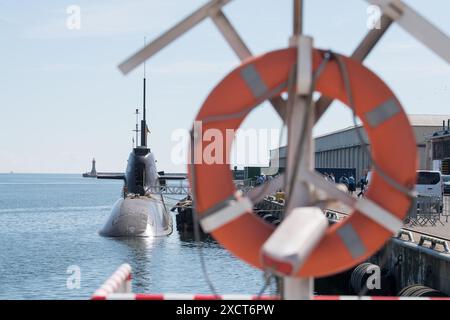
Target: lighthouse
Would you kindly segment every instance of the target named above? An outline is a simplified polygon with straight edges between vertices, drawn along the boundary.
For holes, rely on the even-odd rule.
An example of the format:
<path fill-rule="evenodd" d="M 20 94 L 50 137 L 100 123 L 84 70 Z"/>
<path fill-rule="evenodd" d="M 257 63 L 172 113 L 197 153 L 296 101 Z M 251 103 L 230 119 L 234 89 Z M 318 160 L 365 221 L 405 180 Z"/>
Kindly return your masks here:
<path fill-rule="evenodd" d="M 92 166 L 90 174 L 93 176 L 96 176 L 97 175 L 96 168 L 96 161 L 94 157 L 92 160 Z"/>
<path fill-rule="evenodd" d="M 82 176 L 86 178 L 96 178 L 97 176 L 96 165 L 96 161 L 94 157 L 92 160 L 92 167 L 90 172 L 83 173 Z"/>

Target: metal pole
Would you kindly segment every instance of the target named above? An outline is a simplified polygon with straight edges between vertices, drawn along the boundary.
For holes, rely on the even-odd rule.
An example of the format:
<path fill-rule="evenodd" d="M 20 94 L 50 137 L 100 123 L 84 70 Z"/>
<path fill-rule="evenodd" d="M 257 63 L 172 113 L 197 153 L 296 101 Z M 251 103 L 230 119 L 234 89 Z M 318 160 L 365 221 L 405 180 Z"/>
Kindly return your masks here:
<path fill-rule="evenodd" d="M 146 97 L 145 99 L 146 93 L 146 80 L 144 76 L 143 83 L 143 118 L 141 122 L 141 146 L 147 147 L 147 134 L 146 115 Z"/>
<path fill-rule="evenodd" d="M 143 120 L 146 121 L 146 79 L 144 76 L 143 83 Z"/>
<path fill-rule="evenodd" d="M 303 13 L 303 0 L 294 0 L 293 20 L 293 35 L 302 35 L 303 33 L 303 23 L 302 19 Z"/>
<path fill-rule="evenodd" d="M 144 66 L 143 85 L 143 118 L 141 122 L 141 146 L 147 147 L 147 133 L 146 114 L 146 64 L 144 60 Z M 144 36 L 144 48 L 146 45 L 146 39 Z"/>
<path fill-rule="evenodd" d="M 380 17 L 380 29 L 375 28 L 369 31 L 365 37 L 354 51 L 351 56 L 351 58 L 362 62 L 368 55 L 392 24 L 393 20 L 385 14 Z M 315 114 L 316 112 L 315 121 L 317 122 L 331 104 L 333 101 L 333 99 L 322 95 L 316 103 Z"/>
<path fill-rule="evenodd" d="M 123 72 L 121 73 L 127 74 L 134 69 L 144 61 L 148 59 L 185 33 L 197 25 L 209 16 L 209 13 L 212 8 L 221 8 L 233 0 L 211 0 L 184 19 L 146 46 L 121 63 L 118 68 Z"/>
<path fill-rule="evenodd" d="M 291 175 L 290 179 L 296 179 L 292 172 L 300 172 L 299 166 L 308 167 L 312 166 L 313 143 L 312 138 L 312 127 L 314 123 L 314 114 L 313 110 L 308 110 L 312 107 L 308 103 L 308 95 L 300 94 L 298 84 L 301 80 L 309 77 L 304 73 L 311 73 L 308 67 L 298 69 L 302 74 L 297 73 L 296 86 L 297 89 L 294 97 L 289 97 L 289 99 L 294 99 L 293 109 L 288 111 L 291 115 L 288 120 L 288 151 L 287 158 L 288 164 L 287 172 Z M 284 277 L 282 287 L 282 298 L 290 300 L 296 299 L 300 300 L 308 300 L 312 298 L 314 282 L 313 278 Z M 292 189 L 288 188 L 286 190 L 289 198 L 285 213 L 287 215 L 295 208 L 309 206 L 311 201 L 311 191 L 308 185 L 302 182 L 295 182 L 291 184 L 288 178 L 286 186 L 293 185 Z M 302 38 L 303 30 L 303 0 L 294 0 L 293 7 L 293 35 L 290 42 L 292 46 L 296 46 L 300 52 L 300 45 L 305 43 Z M 305 135 L 302 150 L 296 150 L 302 135 Z M 303 64 L 300 59 L 308 59 L 308 57 L 298 55 L 297 65 Z M 300 162 L 296 162 L 296 155 L 299 151 L 301 155 Z M 306 88 L 300 88 L 302 92 Z M 312 78 L 312 74 L 308 75 Z M 304 120 L 307 116 L 307 121 Z"/>
<path fill-rule="evenodd" d="M 250 50 L 226 16 L 220 8 L 214 8 L 214 11 L 210 12 L 211 18 L 218 29 L 232 49 L 236 54 L 241 61 L 245 60 L 253 55 Z M 283 120 L 285 118 L 285 114 L 286 104 L 283 98 L 279 97 L 271 97 L 270 102 Z"/>
<path fill-rule="evenodd" d="M 448 63 L 450 63 L 450 43 L 448 35 L 423 17 L 412 8 L 400 0 L 365 0 L 373 5 L 377 5 L 383 12 L 385 14 L 391 17 L 397 24 L 427 47 L 433 51 Z"/>

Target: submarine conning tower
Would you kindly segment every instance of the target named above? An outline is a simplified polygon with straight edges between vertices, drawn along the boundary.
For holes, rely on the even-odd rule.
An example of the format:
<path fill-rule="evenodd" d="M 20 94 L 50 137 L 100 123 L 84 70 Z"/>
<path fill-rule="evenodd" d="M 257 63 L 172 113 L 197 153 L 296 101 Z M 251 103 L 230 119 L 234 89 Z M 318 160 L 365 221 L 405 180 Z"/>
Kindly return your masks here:
<path fill-rule="evenodd" d="M 125 177 L 125 185 L 128 193 L 144 196 L 149 188 L 158 184 L 158 175 L 154 157 L 147 145 L 147 137 L 148 129 L 146 119 L 146 83 L 145 70 L 144 68 L 143 89 L 143 117 L 141 121 L 141 144 L 133 149 L 129 157 Z"/>
<path fill-rule="evenodd" d="M 141 146 L 134 148 L 129 157 L 126 172 L 126 177 L 125 182 L 128 194 L 130 193 L 142 196 L 146 195 L 147 191 L 150 187 L 158 184 L 158 178 L 154 157 L 149 148 Z"/>

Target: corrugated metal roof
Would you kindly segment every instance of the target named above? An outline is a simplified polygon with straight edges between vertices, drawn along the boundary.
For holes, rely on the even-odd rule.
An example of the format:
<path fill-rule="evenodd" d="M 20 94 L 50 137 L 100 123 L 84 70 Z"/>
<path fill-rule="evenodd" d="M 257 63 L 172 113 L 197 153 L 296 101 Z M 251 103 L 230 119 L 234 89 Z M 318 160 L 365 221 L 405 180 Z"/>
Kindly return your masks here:
<path fill-rule="evenodd" d="M 410 121 L 412 126 L 442 126 L 443 121 L 447 122 L 448 119 L 450 119 L 450 115 L 440 115 L 418 114 L 409 114 L 408 117 Z"/>
<path fill-rule="evenodd" d="M 411 124 L 413 126 L 419 127 L 420 126 L 432 127 L 434 126 L 442 128 L 443 121 L 450 119 L 450 115 L 441 115 L 419 114 L 409 114 L 408 117 Z M 325 137 L 330 135 L 339 133 L 354 129 L 354 126 L 350 126 L 345 128 L 334 131 L 316 136 L 313 138 L 318 138 Z"/>

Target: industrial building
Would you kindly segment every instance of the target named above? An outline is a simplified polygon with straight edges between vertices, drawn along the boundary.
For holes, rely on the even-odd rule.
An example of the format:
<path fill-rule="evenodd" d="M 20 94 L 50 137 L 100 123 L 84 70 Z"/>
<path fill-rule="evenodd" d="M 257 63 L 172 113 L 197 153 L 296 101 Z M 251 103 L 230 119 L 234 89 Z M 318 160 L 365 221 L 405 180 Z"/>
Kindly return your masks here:
<path fill-rule="evenodd" d="M 443 122 L 442 125 L 441 130 L 435 132 L 427 139 L 426 144 L 426 169 L 439 170 L 444 174 L 449 175 L 450 173 L 450 120 L 447 120 L 447 123 Z"/>
<path fill-rule="evenodd" d="M 315 167 L 320 171 L 331 171 L 352 172 L 358 180 L 371 166 L 370 159 L 364 152 L 355 127 L 353 126 L 347 128 L 315 137 Z M 442 130 L 443 126 L 443 122 L 450 118 L 450 115 L 408 115 L 417 143 L 417 147 L 420 163 L 419 165 L 421 169 L 427 169 L 429 160 L 428 152 L 427 144 L 431 137 L 438 131 Z M 286 147 L 279 148 L 279 163 L 280 171 L 283 171 L 286 166 Z M 364 143 L 371 147 L 364 130 L 360 129 L 363 137 Z M 271 158 L 273 161 L 276 152 L 271 151 Z M 450 135 L 448 135 L 446 144 L 450 143 Z M 446 149 L 447 154 L 450 151 Z"/>

